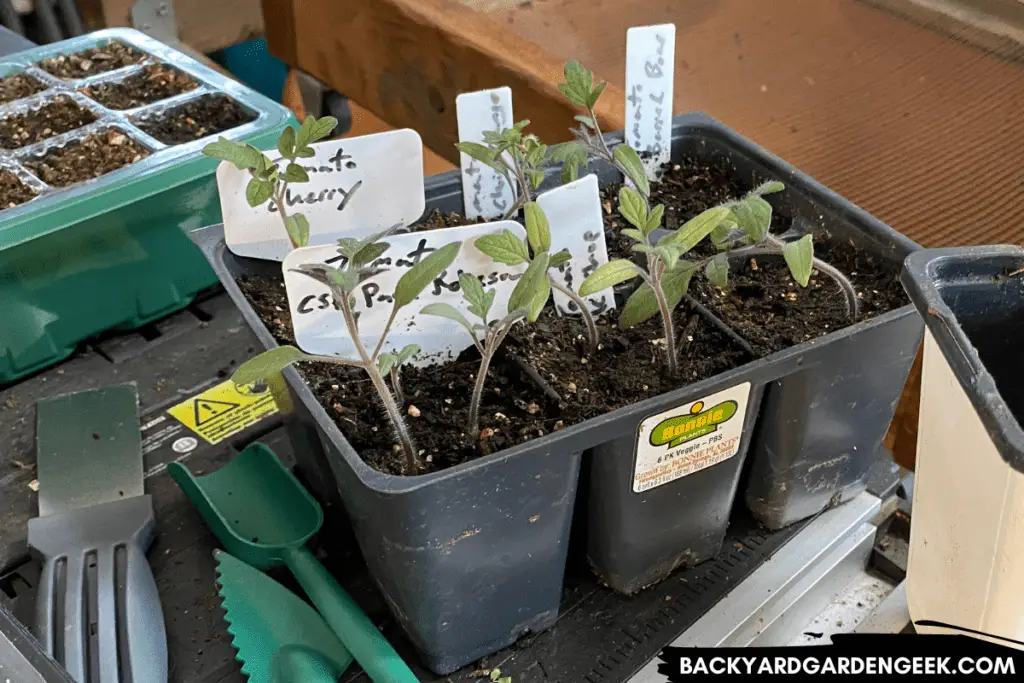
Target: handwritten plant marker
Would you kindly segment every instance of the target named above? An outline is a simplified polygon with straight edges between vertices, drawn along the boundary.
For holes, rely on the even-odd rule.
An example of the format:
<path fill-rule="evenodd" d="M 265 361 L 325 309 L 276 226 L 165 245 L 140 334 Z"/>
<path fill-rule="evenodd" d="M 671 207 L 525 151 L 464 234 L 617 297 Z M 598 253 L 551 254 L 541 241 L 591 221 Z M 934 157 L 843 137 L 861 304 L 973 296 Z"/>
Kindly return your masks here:
<path fill-rule="evenodd" d="M 506 316 L 508 298 L 526 265 L 512 266 L 496 263 L 476 248 L 474 242 L 478 237 L 509 230 L 524 239 L 526 234 L 522 225 L 514 221 L 500 221 L 491 223 L 393 235 L 382 239 L 391 246 L 373 263 L 388 270 L 364 281 L 357 290 L 355 310 L 359 316 L 359 329 L 362 340 L 371 348 L 375 346 L 392 312 L 393 294 L 399 278 L 429 253 L 452 242 L 461 241 L 462 247 L 453 265 L 423 291 L 417 300 L 399 310 L 383 349 L 394 353 L 413 342 L 422 348 L 410 364 L 424 366 L 448 361 L 473 344 L 470 338 L 457 322 L 418 313 L 429 303 L 448 303 L 470 317 L 468 306 L 460 292 L 459 275 L 464 272 L 478 276 L 485 289 L 495 288 L 496 295 L 490 315 L 492 320 Z M 358 359 L 358 354 L 345 326 L 341 312 L 335 309 L 329 289 L 307 276 L 291 270 L 305 264 L 328 264 L 337 266 L 342 258 L 333 244 L 292 250 L 282 264 L 290 313 L 297 346 L 307 353 Z"/>
<path fill-rule="evenodd" d="M 670 159 L 673 100 L 675 30 L 674 23 L 651 26 L 629 28 L 627 32 L 626 76 L 626 116 L 625 141 L 641 155 L 649 180 L 657 180 L 658 169 Z"/>
<path fill-rule="evenodd" d="M 608 262 L 607 250 L 597 175 L 589 175 L 544 193 L 536 199 L 545 214 L 550 226 L 552 255 L 566 248 L 573 257 L 557 268 L 557 275 L 570 290 L 577 291 L 584 279 L 601 265 Z M 590 305 L 591 312 L 596 316 L 615 308 L 614 292 L 611 287 L 583 299 Z M 558 290 L 553 290 L 553 298 L 558 311 L 564 314 L 579 314 L 576 304 Z"/>
<path fill-rule="evenodd" d="M 482 218 L 489 219 L 502 217 L 515 200 L 515 193 L 500 173 L 462 152 L 460 159 L 464 201 L 464 210 L 466 217 L 471 219 Z M 460 94 L 456 99 L 458 132 L 460 142 L 484 143 L 483 131 L 500 131 L 513 125 L 512 95 L 509 87 Z"/>
<path fill-rule="evenodd" d="M 310 178 L 309 182 L 289 186 L 285 201 L 286 210 L 304 213 L 310 225 L 309 246 L 334 244 L 339 237 L 364 237 L 396 223 L 410 224 L 420 218 L 425 208 L 424 182 L 421 138 L 415 130 L 404 129 L 313 144 L 315 156 L 300 160 Z M 292 249 L 280 215 L 271 202 L 253 209 L 245 199 L 249 174 L 224 161 L 216 171 L 227 246 L 236 255 L 281 262 Z M 277 150 L 267 152 L 272 160 L 278 156 Z"/>

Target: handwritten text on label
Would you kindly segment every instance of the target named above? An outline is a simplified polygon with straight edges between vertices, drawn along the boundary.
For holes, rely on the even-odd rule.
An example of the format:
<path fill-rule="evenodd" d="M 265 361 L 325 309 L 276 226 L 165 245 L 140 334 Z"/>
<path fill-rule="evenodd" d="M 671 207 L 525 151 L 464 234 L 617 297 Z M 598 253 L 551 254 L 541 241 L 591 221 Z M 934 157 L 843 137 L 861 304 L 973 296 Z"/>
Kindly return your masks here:
<path fill-rule="evenodd" d="M 673 24 L 629 28 L 627 32 L 626 80 L 626 140 L 643 158 L 648 177 L 654 181 L 658 169 L 669 160 L 671 151 L 671 135 L 673 95 L 675 28 Z"/>
<path fill-rule="evenodd" d="M 421 217 L 425 206 L 421 138 L 414 130 L 399 130 L 314 144 L 315 157 L 299 160 L 310 177 L 309 183 L 290 183 L 284 200 L 285 212 L 304 214 L 310 223 L 309 245 L 333 244 L 341 236 L 361 237 L 398 223 L 408 225 Z M 224 223 L 225 239 L 232 252 L 242 256 L 282 261 L 291 248 L 280 214 L 271 201 L 253 209 L 246 201 L 245 190 L 250 178 L 249 174 L 224 161 L 217 169 L 217 180 Z M 278 153 L 274 150 L 267 153 L 272 159 L 278 159 Z M 361 181 L 353 195 L 352 190 Z"/>
<path fill-rule="evenodd" d="M 550 224 L 552 254 L 567 248 L 572 255 L 572 259 L 557 268 L 557 277 L 572 291 L 577 291 L 584 280 L 598 267 L 608 261 L 597 175 L 589 175 L 544 193 L 537 200 Z M 598 315 L 615 307 L 613 290 L 609 288 L 586 299 L 593 314 Z M 553 296 L 555 304 L 561 313 L 578 313 L 576 305 L 567 295 L 555 290 Z"/>
<path fill-rule="evenodd" d="M 463 94 L 456 97 L 458 131 L 460 141 L 483 143 L 483 131 L 499 131 L 511 127 L 513 120 L 511 88 L 506 87 Z M 502 217 L 515 200 L 515 193 L 500 173 L 465 154 L 461 154 L 461 164 L 465 215 L 469 218 L 495 218 Z"/>
<path fill-rule="evenodd" d="M 376 344 L 393 308 L 393 295 L 398 279 L 430 252 L 452 242 L 462 241 L 461 251 L 452 266 L 426 287 L 417 300 L 400 310 L 384 347 L 386 351 L 398 350 L 410 343 L 419 344 L 422 350 L 413 363 L 422 366 L 449 360 L 473 344 L 468 333 L 455 322 L 433 316 L 420 315 L 419 310 L 429 303 L 442 302 L 457 307 L 470 321 L 479 320 L 468 313 L 468 306 L 462 299 L 458 278 L 463 271 L 477 275 L 486 289 L 494 288 L 497 294 L 488 320 L 499 319 L 507 314 L 507 300 L 526 265 L 512 266 L 495 263 L 475 247 L 475 238 L 508 230 L 525 239 L 525 229 L 513 220 L 395 235 L 385 239 L 391 246 L 374 264 L 388 270 L 362 283 L 355 293 L 361 339 L 372 349 Z M 309 353 L 358 359 L 358 354 L 345 326 L 342 314 L 336 310 L 328 288 L 312 279 L 291 270 L 303 264 L 325 263 L 340 267 L 344 261 L 333 245 L 295 249 L 285 259 L 282 265 L 296 343 L 303 350 Z"/>

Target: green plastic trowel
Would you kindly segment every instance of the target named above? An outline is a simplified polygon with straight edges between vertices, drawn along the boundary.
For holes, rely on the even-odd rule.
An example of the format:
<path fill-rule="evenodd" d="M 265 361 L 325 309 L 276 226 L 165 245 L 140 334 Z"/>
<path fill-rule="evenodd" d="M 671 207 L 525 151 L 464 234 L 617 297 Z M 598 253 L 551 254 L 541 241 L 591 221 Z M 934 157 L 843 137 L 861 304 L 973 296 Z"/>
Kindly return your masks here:
<path fill-rule="evenodd" d="M 196 478 L 180 463 L 171 463 L 167 469 L 198 510 L 218 540 L 231 555 L 261 570 L 285 564 L 296 578 L 310 600 L 355 659 L 375 683 L 419 683 L 416 677 L 372 622 L 305 546 L 320 527 L 324 518 L 320 506 L 269 448 L 258 442 L 246 448 L 228 464 L 213 473 Z"/>
<path fill-rule="evenodd" d="M 222 551 L 216 551 L 217 581 L 230 635 L 244 674 L 251 683 L 335 683 L 351 662 L 352 657 L 320 615 L 305 601 L 274 580 L 252 567 Z"/>

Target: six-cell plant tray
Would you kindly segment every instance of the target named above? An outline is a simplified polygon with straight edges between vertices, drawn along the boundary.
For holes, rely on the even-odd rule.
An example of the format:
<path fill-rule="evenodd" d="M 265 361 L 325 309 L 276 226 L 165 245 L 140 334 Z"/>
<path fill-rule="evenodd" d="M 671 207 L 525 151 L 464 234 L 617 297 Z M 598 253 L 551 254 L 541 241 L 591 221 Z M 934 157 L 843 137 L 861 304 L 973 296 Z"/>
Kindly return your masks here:
<path fill-rule="evenodd" d="M 188 305 L 198 293 L 218 282 L 186 232 L 221 221 L 214 174 L 217 162 L 200 154 L 203 147 L 220 135 L 270 148 L 292 116 L 285 107 L 133 29 L 110 29 L 0 58 L 0 307 L 12 322 L 0 328 L 0 385 L 69 356 L 80 342 L 110 329 L 134 329 Z"/>
<path fill-rule="evenodd" d="M 254 94 L 175 51 L 133 30 L 110 30 L 21 53 L 0 62 L 0 163 L 5 174 L 0 182 L 0 203 L 5 221 L 13 218 L 14 211 L 30 213 L 43 205 L 66 201 L 81 193 L 162 168 L 196 152 L 213 135 L 254 129 L 265 113 L 248 101 Z"/>

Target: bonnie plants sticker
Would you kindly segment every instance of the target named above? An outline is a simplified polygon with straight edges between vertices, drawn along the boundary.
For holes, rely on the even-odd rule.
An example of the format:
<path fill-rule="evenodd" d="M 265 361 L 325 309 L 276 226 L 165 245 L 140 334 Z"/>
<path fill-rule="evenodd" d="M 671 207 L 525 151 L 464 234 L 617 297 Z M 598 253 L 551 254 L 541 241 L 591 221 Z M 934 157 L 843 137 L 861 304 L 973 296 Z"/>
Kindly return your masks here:
<path fill-rule="evenodd" d="M 646 418 L 639 426 L 632 491 L 639 493 L 658 487 L 715 465 L 735 456 L 739 450 L 750 392 L 750 383 L 744 383 Z"/>

